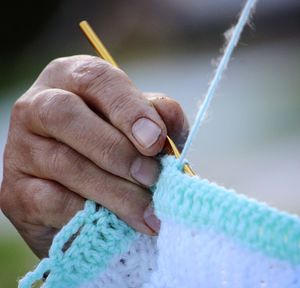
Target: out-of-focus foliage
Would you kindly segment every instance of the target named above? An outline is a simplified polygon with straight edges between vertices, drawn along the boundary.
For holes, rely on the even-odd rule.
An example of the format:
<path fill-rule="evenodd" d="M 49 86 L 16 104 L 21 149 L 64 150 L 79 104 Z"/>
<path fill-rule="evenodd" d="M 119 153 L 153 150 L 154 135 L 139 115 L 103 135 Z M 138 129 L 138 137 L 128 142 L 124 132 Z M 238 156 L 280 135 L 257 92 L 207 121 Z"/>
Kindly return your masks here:
<path fill-rule="evenodd" d="M 0 234 L 0 288 L 10 288 L 17 287 L 17 280 L 27 272 L 29 268 L 34 266 L 37 262 L 37 260 L 28 247 L 25 246 L 23 240 L 19 237 L 17 233 L 6 235 L 4 236 Z"/>

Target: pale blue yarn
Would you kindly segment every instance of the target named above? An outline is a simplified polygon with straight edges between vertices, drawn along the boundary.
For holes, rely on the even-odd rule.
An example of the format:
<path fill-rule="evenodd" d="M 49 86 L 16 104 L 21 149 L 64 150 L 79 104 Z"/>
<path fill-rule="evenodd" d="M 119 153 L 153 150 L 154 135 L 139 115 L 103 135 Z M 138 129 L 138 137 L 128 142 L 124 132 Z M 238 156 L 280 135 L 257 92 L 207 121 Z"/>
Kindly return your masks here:
<path fill-rule="evenodd" d="M 197 133 L 202 123 L 206 113 L 213 98 L 215 94 L 216 89 L 226 68 L 231 57 L 233 51 L 238 42 L 244 27 L 249 19 L 250 14 L 256 3 L 256 0 L 248 0 L 245 5 L 243 9 L 237 24 L 234 28 L 229 41 L 226 47 L 225 51 L 214 75 L 213 79 L 210 84 L 202 105 L 199 110 L 186 142 L 181 154 L 179 162 L 183 163 L 184 160 L 193 140 Z"/>

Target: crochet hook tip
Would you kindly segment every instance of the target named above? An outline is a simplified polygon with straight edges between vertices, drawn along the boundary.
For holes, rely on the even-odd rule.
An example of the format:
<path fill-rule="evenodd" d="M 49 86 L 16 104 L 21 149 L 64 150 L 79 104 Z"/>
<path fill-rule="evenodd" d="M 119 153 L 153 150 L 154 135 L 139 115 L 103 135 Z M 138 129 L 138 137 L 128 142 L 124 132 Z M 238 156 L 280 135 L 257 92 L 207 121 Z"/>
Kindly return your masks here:
<path fill-rule="evenodd" d="M 167 137 L 166 146 L 168 153 L 174 155 L 177 159 L 180 158 L 181 155 L 178 149 L 172 139 L 168 136 Z M 189 165 L 190 164 L 184 164 L 183 167 L 184 172 L 189 175 L 192 176 L 196 176 L 196 174 Z"/>

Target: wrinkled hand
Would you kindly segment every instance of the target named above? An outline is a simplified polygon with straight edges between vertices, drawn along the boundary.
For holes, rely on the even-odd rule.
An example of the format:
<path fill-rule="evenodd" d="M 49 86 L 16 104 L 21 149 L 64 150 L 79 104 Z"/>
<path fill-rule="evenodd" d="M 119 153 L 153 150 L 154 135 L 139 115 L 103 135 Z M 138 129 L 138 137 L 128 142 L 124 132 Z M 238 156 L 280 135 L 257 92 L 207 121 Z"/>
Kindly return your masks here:
<path fill-rule="evenodd" d="M 183 142 L 187 133 L 187 123 L 180 107 L 176 102 L 160 94 L 142 93 L 134 86 L 125 73 L 96 57 L 88 56 L 73 56 L 52 61 L 44 70 L 33 85 L 15 104 L 12 111 L 9 134 L 4 156 L 4 174 L 0 197 L 1 208 L 34 252 L 40 257 L 46 256 L 54 236 L 65 223 L 79 210 L 83 208 L 85 199 L 91 199 L 114 212 L 122 219 L 140 232 L 151 234 L 156 230 L 155 223 L 151 222 L 152 217 L 146 209 L 152 200 L 147 188 L 155 182 L 159 173 L 159 164 L 153 157 L 163 149 L 167 133 L 179 144 Z"/>

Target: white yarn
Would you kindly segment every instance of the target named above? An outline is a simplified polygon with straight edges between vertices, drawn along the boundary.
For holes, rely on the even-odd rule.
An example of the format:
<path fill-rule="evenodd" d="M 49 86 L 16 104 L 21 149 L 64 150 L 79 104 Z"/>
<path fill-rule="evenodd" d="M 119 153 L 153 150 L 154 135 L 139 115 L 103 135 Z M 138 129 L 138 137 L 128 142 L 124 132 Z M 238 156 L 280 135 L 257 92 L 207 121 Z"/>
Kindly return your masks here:
<path fill-rule="evenodd" d="M 190 229 L 171 220 L 163 219 L 158 240 L 158 247 L 159 253 L 158 260 L 158 268 L 152 275 L 149 283 L 144 285 L 143 288 L 179 288 L 183 287 L 194 288 L 228 288 L 300 288 L 300 266 L 293 266 L 287 262 L 268 257 L 259 252 L 244 248 L 230 238 L 206 229 L 202 231 Z"/>
<path fill-rule="evenodd" d="M 162 219 L 160 234 L 156 243 L 156 237 L 149 237 L 141 234 L 126 254 L 119 256 L 112 261 L 109 267 L 92 282 L 80 287 L 83 288 L 183 288 L 278 288 L 300 288 L 300 266 L 293 266 L 287 262 L 268 257 L 259 252 L 247 249 L 241 246 L 229 237 L 207 230 L 200 231 L 191 229 L 167 219 Z"/>
<path fill-rule="evenodd" d="M 93 281 L 80 286 L 80 288 L 140 288 L 146 282 L 148 282 L 153 271 L 156 270 L 157 264 L 157 237 L 149 237 L 149 236 L 140 234 L 134 242 L 127 253 L 121 255 L 117 255 L 111 262 L 107 269 L 97 277 Z"/>

